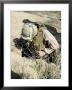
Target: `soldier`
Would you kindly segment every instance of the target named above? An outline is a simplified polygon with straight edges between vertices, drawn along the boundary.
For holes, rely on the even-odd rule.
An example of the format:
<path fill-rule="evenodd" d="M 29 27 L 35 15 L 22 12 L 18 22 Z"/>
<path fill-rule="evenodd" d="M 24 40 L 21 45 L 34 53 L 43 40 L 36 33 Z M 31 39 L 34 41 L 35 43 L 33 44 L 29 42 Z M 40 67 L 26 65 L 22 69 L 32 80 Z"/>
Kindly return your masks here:
<path fill-rule="evenodd" d="M 33 38 L 37 35 L 38 29 L 38 24 L 35 22 L 33 22 L 27 19 L 24 19 L 23 22 L 24 24 L 22 29 L 21 38 L 23 40 L 22 51 L 22 57 L 27 56 L 29 57 L 30 56 L 34 58 L 39 58 L 37 57 L 38 55 L 35 51 L 33 43 Z"/>
<path fill-rule="evenodd" d="M 43 40 L 45 47 L 43 50 L 39 51 L 39 54 L 41 57 L 45 55 L 46 54 L 48 54 L 52 62 L 53 55 L 55 54 L 55 53 L 58 48 L 59 50 L 59 44 L 54 36 L 49 32 L 45 26 L 41 26 L 39 30 L 43 32 L 43 39 L 45 40 Z"/>

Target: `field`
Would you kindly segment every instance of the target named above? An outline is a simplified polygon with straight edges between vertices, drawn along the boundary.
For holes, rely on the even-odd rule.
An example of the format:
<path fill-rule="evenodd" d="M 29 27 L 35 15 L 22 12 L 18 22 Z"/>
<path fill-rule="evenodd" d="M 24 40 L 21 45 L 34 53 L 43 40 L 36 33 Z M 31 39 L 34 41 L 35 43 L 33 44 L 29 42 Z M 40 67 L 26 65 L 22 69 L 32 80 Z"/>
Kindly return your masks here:
<path fill-rule="evenodd" d="M 33 12 L 35 11 L 29 12 L 31 11 L 24 11 L 26 12 L 22 11 L 23 12 L 19 11 L 12 11 L 11 14 L 11 78 L 14 79 L 60 79 L 61 77 L 61 50 L 58 51 L 56 58 L 55 63 L 49 63 L 42 59 L 35 59 L 23 57 L 21 57 L 21 50 L 16 48 L 14 44 L 13 39 L 18 38 L 20 38 L 21 32 L 23 25 L 22 20 L 25 19 L 29 19 L 29 20 L 43 24 L 45 24 L 48 28 L 48 29 L 55 37 L 58 41 L 61 47 L 61 12 L 59 11 L 39 11 Z"/>

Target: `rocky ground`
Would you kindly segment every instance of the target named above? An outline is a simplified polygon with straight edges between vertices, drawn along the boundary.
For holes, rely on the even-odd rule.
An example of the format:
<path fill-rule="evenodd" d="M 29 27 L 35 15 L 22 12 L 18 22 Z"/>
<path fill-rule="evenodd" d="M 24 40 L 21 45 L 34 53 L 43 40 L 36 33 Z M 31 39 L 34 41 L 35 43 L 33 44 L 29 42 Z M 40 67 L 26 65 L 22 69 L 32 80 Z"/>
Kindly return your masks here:
<path fill-rule="evenodd" d="M 57 11 L 53 12 L 55 11 L 51 12 L 50 11 L 48 12 L 27 12 L 29 11 L 25 12 L 13 11 L 11 13 L 11 78 L 14 79 L 60 79 L 61 77 L 61 50 L 59 50 L 59 54 L 58 52 L 55 62 L 56 61 L 55 63 L 48 63 L 44 60 L 40 59 L 35 59 L 23 57 L 21 57 L 21 50 L 18 49 L 14 46 L 13 39 L 18 38 L 20 38 L 22 27 L 23 25 L 22 20 L 24 19 L 28 19 L 32 21 L 39 22 L 37 23 L 42 23 L 46 25 L 47 25 L 48 28 L 51 33 L 55 36 L 58 41 L 61 47 L 61 13 L 59 11 L 55 12 Z"/>

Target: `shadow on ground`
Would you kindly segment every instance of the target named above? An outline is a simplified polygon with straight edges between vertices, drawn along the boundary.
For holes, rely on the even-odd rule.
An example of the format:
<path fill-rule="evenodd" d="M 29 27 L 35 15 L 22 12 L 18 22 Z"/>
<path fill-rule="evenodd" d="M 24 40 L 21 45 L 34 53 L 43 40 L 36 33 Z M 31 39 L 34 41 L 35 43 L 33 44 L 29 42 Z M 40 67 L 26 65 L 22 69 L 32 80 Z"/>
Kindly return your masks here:
<path fill-rule="evenodd" d="M 11 70 L 11 79 L 21 79 L 21 76 L 20 76 L 16 73 Z"/>

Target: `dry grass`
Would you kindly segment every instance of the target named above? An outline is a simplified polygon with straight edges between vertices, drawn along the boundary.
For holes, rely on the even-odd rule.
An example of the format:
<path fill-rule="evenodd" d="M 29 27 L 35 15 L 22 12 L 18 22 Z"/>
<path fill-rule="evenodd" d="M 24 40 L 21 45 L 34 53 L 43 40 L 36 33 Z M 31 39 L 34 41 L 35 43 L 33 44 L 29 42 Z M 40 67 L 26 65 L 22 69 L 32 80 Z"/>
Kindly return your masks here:
<path fill-rule="evenodd" d="M 33 60 L 35 59 L 31 60 L 33 59 L 23 58 L 22 58 L 18 55 L 17 55 L 18 54 L 13 52 L 12 55 L 12 63 L 11 61 L 12 65 L 12 68 L 11 66 L 12 70 L 13 71 L 17 74 L 23 79 L 59 79 L 60 77 L 60 70 L 58 66 L 57 66 L 53 63 L 46 63 L 45 60 L 39 59 Z M 17 57 L 15 59 L 15 54 Z"/>

